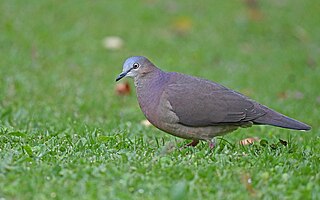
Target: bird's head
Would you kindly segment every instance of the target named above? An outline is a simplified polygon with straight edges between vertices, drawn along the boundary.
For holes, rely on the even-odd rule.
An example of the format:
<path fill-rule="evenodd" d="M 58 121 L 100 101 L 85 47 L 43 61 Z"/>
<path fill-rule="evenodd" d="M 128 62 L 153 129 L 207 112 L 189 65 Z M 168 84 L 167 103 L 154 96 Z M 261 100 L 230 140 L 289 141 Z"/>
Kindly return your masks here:
<path fill-rule="evenodd" d="M 116 78 L 116 81 L 118 81 L 123 78 L 126 77 L 131 77 L 135 78 L 139 76 L 142 76 L 153 71 L 153 70 L 157 68 L 146 58 L 142 56 L 136 56 L 128 58 L 125 62 L 124 61 L 122 73 Z"/>

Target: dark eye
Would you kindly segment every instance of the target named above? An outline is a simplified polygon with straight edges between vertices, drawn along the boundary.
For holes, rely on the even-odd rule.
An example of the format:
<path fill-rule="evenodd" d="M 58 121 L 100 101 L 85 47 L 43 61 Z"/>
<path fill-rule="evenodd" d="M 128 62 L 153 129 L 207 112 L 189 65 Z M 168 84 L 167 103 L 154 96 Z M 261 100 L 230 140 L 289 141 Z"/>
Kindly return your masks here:
<path fill-rule="evenodd" d="M 133 69 L 137 69 L 140 65 L 138 63 L 134 63 L 133 65 Z"/>

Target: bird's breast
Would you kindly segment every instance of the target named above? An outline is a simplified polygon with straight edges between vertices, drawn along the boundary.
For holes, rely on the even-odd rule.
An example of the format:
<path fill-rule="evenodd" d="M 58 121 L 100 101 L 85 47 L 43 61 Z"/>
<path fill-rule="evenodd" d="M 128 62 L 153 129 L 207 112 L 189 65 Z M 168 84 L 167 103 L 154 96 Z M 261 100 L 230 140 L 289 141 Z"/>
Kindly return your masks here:
<path fill-rule="evenodd" d="M 159 94 L 154 92 L 151 92 L 151 89 L 147 87 L 145 87 L 137 86 L 137 96 L 140 108 L 146 117 L 150 122 L 154 119 L 156 115 L 157 107 L 159 104 Z"/>
<path fill-rule="evenodd" d="M 164 110 L 164 105 L 163 100 L 167 99 L 163 97 L 165 88 L 166 88 L 167 83 L 170 78 L 166 73 L 162 72 L 161 73 L 153 75 L 146 76 L 141 78 L 136 81 L 136 89 L 138 101 L 141 109 L 147 119 L 154 125 L 159 128 L 161 127 L 159 127 L 162 123 L 160 122 L 165 115 L 166 114 L 162 111 Z"/>

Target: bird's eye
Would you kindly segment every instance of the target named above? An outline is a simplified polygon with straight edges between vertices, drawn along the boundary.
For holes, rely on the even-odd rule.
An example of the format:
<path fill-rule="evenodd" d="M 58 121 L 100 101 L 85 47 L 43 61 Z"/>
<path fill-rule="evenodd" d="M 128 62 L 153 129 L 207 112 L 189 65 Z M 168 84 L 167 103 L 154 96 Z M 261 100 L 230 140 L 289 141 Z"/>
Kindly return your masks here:
<path fill-rule="evenodd" d="M 133 65 L 133 69 L 137 69 L 140 65 L 138 63 L 134 63 Z"/>

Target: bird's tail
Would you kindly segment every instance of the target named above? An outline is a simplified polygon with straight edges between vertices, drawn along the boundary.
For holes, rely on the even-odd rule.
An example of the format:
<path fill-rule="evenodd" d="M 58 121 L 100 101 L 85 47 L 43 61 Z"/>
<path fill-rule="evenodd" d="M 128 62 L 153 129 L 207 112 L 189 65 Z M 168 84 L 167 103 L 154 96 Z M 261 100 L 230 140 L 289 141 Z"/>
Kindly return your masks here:
<path fill-rule="evenodd" d="M 253 121 L 254 124 L 267 125 L 271 125 L 284 128 L 298 130 L 310 130 L 311 128 L 310 126 L 306 124 L 296 120 L 288 117 L 272 110 L 268 108 L 266 108 L 266 114 L 254 120 Z"/>

